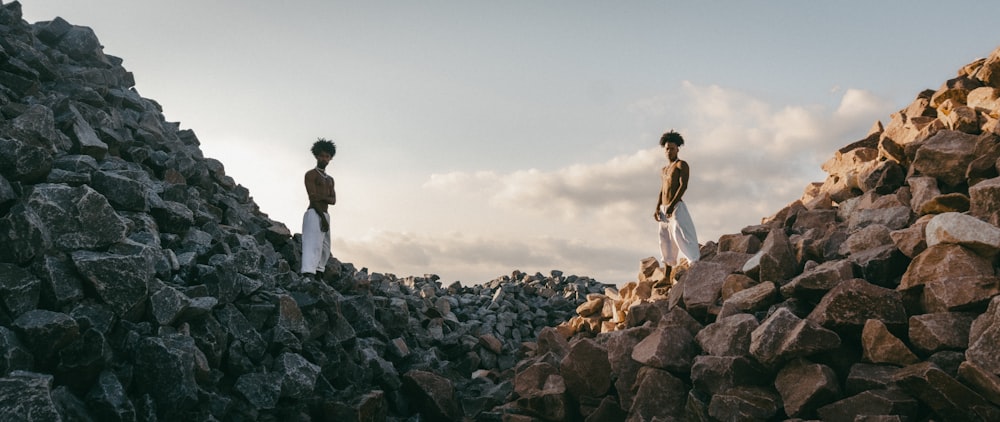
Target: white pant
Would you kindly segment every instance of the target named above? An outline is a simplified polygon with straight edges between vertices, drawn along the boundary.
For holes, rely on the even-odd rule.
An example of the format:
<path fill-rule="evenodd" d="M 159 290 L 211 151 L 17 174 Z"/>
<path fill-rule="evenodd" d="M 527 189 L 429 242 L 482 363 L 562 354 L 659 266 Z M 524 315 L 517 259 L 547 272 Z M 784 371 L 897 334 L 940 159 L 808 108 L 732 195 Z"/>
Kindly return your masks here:
<path fill-rule="evenodd" d="M 673 215 L 669 218 L 665 216 L 667 205 L 660 205 L 659 240 L 663 265 L 675 266 L 686 260 L 692 264 L 700 258 L 700 252 L 694 224 L 684 202 L 677 202 Z"/>
<path fill-rule="evenodd" d="M 330 236 L 330 231 L 322 232 L 319 214 L 316 210 L 309 208 L 305 213 L 303 217 L 302 236 L 302 260 L 301 273 L 314 273 L 324 271 L 327 262 L 331 255 L 330 250 L 331 243 Z M 324 213 L 326 219 L 329 223 L 330 218 L 328 213 Z"/>

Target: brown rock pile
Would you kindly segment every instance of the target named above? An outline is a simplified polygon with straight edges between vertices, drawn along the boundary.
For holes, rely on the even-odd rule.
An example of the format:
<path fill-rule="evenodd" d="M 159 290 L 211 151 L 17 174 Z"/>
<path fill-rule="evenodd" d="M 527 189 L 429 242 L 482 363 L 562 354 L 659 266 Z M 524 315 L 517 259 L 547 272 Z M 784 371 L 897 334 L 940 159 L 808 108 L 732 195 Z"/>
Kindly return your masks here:
<path fill-rule="evenodd" d="M 675 420 L 705 421 L 815 419 L 838 421 L 875 420 L 1000 421 L 1000 128 L 1000 48 L 986 58 L 970 63 L 937 90 L 922 91 L 908 107 L 893 114 L 887 126 L 877 122 L 868 136 L 841 149 L 823 165 L 827 180 L 807 186 L 804 195 L 761 223 L 702 246 L 703 259 L 674 275 L 672 288 L 655 287 L 666 277 L 653 258 L 642 261 L 638 281 L 601 293 L 590 294 L 568 323 L 542 333 L 533 354 L 515 367 L 513 400 L 493 411 L 508 420 L 662 421 Z"/>

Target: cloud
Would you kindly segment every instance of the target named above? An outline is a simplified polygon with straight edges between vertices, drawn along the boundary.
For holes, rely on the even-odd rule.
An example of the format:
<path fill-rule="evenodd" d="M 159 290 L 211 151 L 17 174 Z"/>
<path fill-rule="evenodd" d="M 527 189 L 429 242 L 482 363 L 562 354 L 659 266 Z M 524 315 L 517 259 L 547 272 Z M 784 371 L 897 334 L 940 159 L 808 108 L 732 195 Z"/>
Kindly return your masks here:
<path fill-rule="evenodd" d="M 654 146 L 594 163 L 581 163 L 554 169 L 526 169 L 439 173 L 429 175 L 421 187 L 440 201 L 476 208 L 471 211 L 489 220 L 479 235 L 464 233 L 382 233 L 360 241 L 345 241 L 340 247 L 347 248 L 359 261 L 397 271 L 445 271 L 464 281 L 483 282 L 515 268 L 528 272 L 558 269 L 618 284 L 634 280 L 640 259 L 658 255 L 653 212 L 659 187 L 658 169 L 666 163 L 660 148 Z M 890 113 L 887 103 L 867 91 L 846 90 L 836 110 L 817 105 L 772 105 L 741 92 L 718 87 L 684 83 L 681 98 L 661 96 L 638 100 L 628 109 L 642 122 L 683 121 L 685 126 L 677 128 L 687 141 L 680 154 L 692 167 L 691 186 L 684 198 L 694 218 L 701 243 L 717 240 L 723 234 L 736 233 L 745 226 L 755 224 L 800 197 L 806 185 L 826 178 L 819 166 L 833 151 L 864 136 L 873 121 Z M 661 126 L 649 126 L 648 131 L 664 130 Z M 684 105 L 678 113 L 676 103 Z"/>

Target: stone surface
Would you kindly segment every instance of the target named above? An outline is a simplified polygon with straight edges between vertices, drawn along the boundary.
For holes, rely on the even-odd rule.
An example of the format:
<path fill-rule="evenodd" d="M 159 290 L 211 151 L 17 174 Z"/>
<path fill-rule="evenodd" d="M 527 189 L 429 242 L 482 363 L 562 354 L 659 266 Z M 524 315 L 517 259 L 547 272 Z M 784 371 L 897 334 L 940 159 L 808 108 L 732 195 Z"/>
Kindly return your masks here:
<path fill-rule="evenodd" d="M 863 357 L 866 362 L 878 364 L 888 364 L 900 366 L 904 366 L 916 363 L 920 360 L 900 339 L 891 333 L 883 322 L 877 319 L 869 319 L 864 325 L 861 337 Z"/>
<path fill-rule="evenodd" d="M 766 366 L 774 366 L 790 359 L 809 356 L 821 352 L 833 350 L 840 346 L 840 337 L 832 331 L 823 328 L 811 321 L 801 319 L 785 308 L 779 308 L 751 333 L 750 352 L 753 357 Z"/>
<path fill-rule="evenodd" d="M 906 367 L 897 374 L 895 380 L 902 389 L 928 406 L 940 417 L 947 420 L 980 420 L 987 421 L 1000 419 L 1000 409 L 987 401 L 980 395 L 959 382 L 931 363 L 925 362 Z"/>
<path fill-rule="evenodd" d="M 800 359 L 791 362 L 783 367 L 777 374 L 774 385 L 780 395 L 786 415 L 790 417 L 807 417 L 813 415 L 818 407 L 828 404 L 840 398 L 841 393 L 836 374 L 831 368 L 821 364 L 813 363 Z"/>
<path fill-rule="evenodd" d="M 876 286 L 861 279 L 852 279 L 840 283 L 826 295 L 809 315 L 808 319 L 826 328 L 843 333 L 860 333 L 863 327 L 869 319 L 878 319 L 890 327 L 898 327 L 907 324 L 906 312 L 899 292 Z"/>
<path fill-rule="evenodd" d="M 967 348 L 969 343 L 969 330 L 976 315 L 968 313 L 943 312 L 910 316 L 909 327 L 909 339 L 915 348 L 925 354 L 932 354 L 944 350 L 963 350 Z"/>
<path fill-rule="evenodd" d="M 950 212 L 935 216 L 928 223 L 926 227 L 926 241 L 928 246 L 933 246 L 939 244 L 957 244 L 973 251 L 989 259 L 994 258 L 1000 250 L 1000 228 L 971 216 L 954 212 Z"/>

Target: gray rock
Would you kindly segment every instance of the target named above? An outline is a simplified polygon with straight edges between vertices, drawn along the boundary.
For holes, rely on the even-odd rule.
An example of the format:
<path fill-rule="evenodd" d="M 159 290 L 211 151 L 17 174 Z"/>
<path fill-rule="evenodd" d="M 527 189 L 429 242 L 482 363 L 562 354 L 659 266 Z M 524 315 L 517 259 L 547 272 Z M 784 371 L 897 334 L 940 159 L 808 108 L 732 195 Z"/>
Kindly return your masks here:
<path fill-rule="evenodd" d="M 72 261 L 77 270 L 105 303 L 120 317 L 127 315 L 145 302 L 148 297 L 148 289 L 147 284 L 153 277 L 153 269 L 150 257 L 144 254 L 124 255 L 103 252 L 83 251 L 78 251 L 71 254 Z"/>
<path fill-rule="evenodd" d="M 136 421 L 136 411 L 134 406 L 127 396 L 124 388 L 115 374 L 109 371 L 102 371 L 96 382 L 87 394 L 87 405 L 93 410 L 94 416 L 101 420 L 112 421 Z"/>
<path fill-rule="evenodd" d="M 24 421 L 29 422 L 58 421 L 62 420 L 52 399 L 52 387 L 53 379 L 51 375 L 22 371 L 15 371 L 0 379 L 0 414 L 5 421 Z"/>
<path fill-rule="evenodd" d="M 41 288 L 41 281 L 29 272 L 14 264 L 0 263 L 0 301 L 13 316 L 16 316 L 33 309 L 37 307 L 39 300 Z"/>
<path fill-rule="evenodd" d="M 308 361 L 301 355 L 294 353 L 283 353 L 276 359 L 275 368 L 275 372 L 282 375 L 281 386 L 281 396 L 285 397 L 300 398 L 309 396 L 314 390 L 317 378 L 320 372 L 320 367 Z"/>
<path fill-rule="evenodd" d="M 282 375 L 278 373 L 264 373 L 254 372 L 240 375 L 235 384 L 235 388 L 252 407 L 256 409 L 271 409 L 275 408 L 280 398 L 282 389 Z"/>

